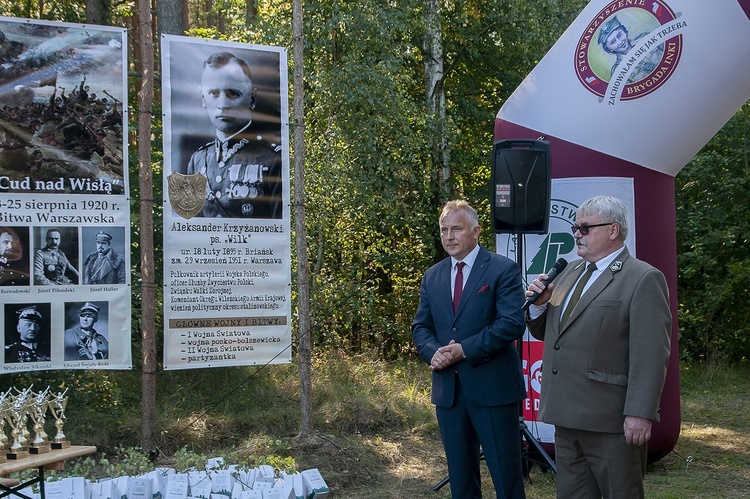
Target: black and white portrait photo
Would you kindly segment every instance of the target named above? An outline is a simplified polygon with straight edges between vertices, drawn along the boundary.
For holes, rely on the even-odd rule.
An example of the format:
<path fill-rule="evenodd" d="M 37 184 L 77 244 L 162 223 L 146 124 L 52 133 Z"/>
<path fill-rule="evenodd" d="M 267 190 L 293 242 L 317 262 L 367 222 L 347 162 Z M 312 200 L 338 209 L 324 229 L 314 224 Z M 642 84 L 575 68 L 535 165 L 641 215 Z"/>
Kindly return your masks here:
<path fill-rule="evenodd" d="M 20 227 L 2 226 L 0 229 L 0 286 L 27 286 L 30 284 L 29 261 L 29 231 L 28 227 Z"/>
<path fill-rule="evenodd" d="M 34 244 L 36 249 L 34 253 L 34 285 L 74 285 L 80 282 L 80 274 L 77 267 L 79 262 L 78 251 L 78 227 L 34 227 Z"/>
<path fill-rule="evenodd" d="M 125 241 L 125 231 L 123 227 L 83 227 L 82 234 L 83 259 L 81 269 L 82 284 L 87 285 L 114 284 L 125 284 L 127 270 L 126 265 L 124 239 Z"/>
<path fill-rule="evenodd" d="M 170 101 L 169 127 L 165 126 L 165 137 L 169 135 L 171 167 L 168 190 L 173 210 L 182 218 L 199 217 L 269 219 L 282 219 L 284 206 L 284 148 L 288 148 L 282 133 L 282 106 L 279 52 L 228 44 L 214 44 L 177 37 L 166 37 L 169 66 L 169 81 L 163 82 Z"/>
<path fill-rule="evenodd" d="M 5 304 L 4 308 L 5 318 L 5 334 L 4 357 L 5 363 L 25 363 L 50 361 L 50 303 L 33 304 L 25 303 L 23 304 Z"/>
<path fill-rule="evenodd" d="M 82 302 L 66 303 L 66 328 L 64 334 L 64 361 L 90 360 L 109 359 L 108 319 L 108 302 L 88 301 Z"/>

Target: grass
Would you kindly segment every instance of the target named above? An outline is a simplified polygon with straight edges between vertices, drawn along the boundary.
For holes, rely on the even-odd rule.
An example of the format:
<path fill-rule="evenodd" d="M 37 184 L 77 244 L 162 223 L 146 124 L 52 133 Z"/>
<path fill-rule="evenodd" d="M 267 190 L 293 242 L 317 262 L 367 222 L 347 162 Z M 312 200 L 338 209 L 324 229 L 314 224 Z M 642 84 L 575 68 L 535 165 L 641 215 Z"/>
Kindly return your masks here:
<path fill-rule="evenodd" d="M 673 453 L 651 466 L 647 476 L 648 496 L 656 498 L 745 498 L 750 496 L 750 415 L 747 410 L 750 399 L 750 367 L 743 365 L 718 368 L 714 366 L 684 366 L 681 370 L 681 393 L 682 415 L 681 434 Z"/>
<path fill-rule="evenodd" d="M 156 464 L 181 469 L 186 453 L 198 459 L 219 456 L 246 464 L 269 462 L 280 468 L 296 465 L 296 469 L 319 468 L 335 497 L 356 499 L 381 498 L 450 498 L 448 486 L 435 493 L 430 490 L 447 475 L 438 428 L 430 402 L 430 374 L 419 361 L 378 362 L 369 357 L 330 354 L 318 357 L 313 365 L 314 435 L 306 438 L 297 437 L 300 411 L 297 366 L 291 365 L 260 368 L 231 368 L 161 373 L 158 383 L 158 447 L 161 454 Z M 738 498 L 750 496 L 750 365 L 724 366 L 688 365 L 681 367 L 682 394 L 682 429 L 674 451 L 650 466 L 645 480 L 647 498 Z M 108 377 L 109 388 L 100 393 L 95 390 L 99 384 L 84 380 L 88 397 L 95 396 L 99 400 L 84 405 L 82 395 L 71 398 L 65 432 L 74 444 L 97 445 L 110 461 L 132 462 L 132 448 L 140 442 L 139 379 L 136 373 L 119 373 Z M 554 475 L 533 467 L 527 487 L 527 498 L 554 498 Z M 484 494 L 491 496 L 491 480 L 483 465 Z M 85 469 L 74 464 L 70 470 Z M 117 469 L 133 470 L 122 464 Z"/>

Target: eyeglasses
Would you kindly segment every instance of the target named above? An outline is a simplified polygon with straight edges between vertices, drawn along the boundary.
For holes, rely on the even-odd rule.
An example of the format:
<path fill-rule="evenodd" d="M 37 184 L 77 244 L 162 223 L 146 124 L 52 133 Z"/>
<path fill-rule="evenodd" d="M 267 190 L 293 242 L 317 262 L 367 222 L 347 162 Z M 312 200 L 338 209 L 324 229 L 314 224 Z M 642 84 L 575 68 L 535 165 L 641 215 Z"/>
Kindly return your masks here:
<path fill-rule="evenodd" d="M 576 232 L 580 231 L 581 235 L 585 236 L 588 235 L 590 228 L 603 226 L 614 225 L 614 221 L 609 223 L 605 223 L 588 225 L 580 225 L 582 226 L 575 225 L 571 226 L 571 230 L 574 236 Z"/>

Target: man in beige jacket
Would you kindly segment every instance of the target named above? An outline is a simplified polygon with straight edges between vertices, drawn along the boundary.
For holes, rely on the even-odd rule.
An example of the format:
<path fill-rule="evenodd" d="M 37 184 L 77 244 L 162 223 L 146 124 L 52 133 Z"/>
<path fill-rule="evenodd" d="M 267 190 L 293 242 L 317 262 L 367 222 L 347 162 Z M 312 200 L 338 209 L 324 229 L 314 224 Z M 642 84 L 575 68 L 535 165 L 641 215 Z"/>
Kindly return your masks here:
<path fill-rule="evenodd" d="M 670 348 L 671 317 L 666 279 L 660 271 L 630 255 L 624 244 L 628 232 L 627 209 L 621 201 L 609 196 L 599 196 L 583 202 L 577 212 L 576 224 L 572 228 L 581 260 L 572 262 L 550 286 L 544 286 L 545 274 L 530 283 L 527 294 L 540 293 L 536 303 L 530 307 L 526 319 L 530 334 L 544 342 L 540 420 L 555 425 L 555 454 L 557 465 L 557 496 L 566 499 L 599 497 L 632 499 L 644 496 L 643 483 L 652 422 L 658 420 L 659 403 L 666 374 Z"/>

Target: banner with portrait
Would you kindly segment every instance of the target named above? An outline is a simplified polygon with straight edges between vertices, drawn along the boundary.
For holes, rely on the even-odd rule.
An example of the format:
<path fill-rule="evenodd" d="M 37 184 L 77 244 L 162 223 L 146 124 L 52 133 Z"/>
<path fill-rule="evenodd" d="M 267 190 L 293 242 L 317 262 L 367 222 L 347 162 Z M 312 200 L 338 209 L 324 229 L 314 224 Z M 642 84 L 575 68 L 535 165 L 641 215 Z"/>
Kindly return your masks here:
<path fill-rule="evenodd" d="M 161 39 L 164 128 L 164 369 L 181 369 L 291 362 L 291 258 L 287 54 L 284 48 L 165 35 Z"/>
<path fill-rule="evenodd" d="M 681 428 L 679 385 L 679 327 L 678 322 L 675 190 L 674 177 L 750 97 L 750 0 L 727 0 L 713 3 L 697 0 L 592 0 L 500 109 L 495 121 L 495 140 L 544 138 L 549 143 L 553 179 L 621 177 L 633 179 L 635 222 L 631 229 L 638 232 L 637 257 L 661 270 L 667 281 L 673 318 L 670 357 L 661 400 L 660 422 L 654 423 L 648 451 L 650 461 L 672 452 Z M 720 46 L 732 48 L 724 56 Z M 589 197 L 602 193 L 595 190 L 586 193 Z"/>
<path fill-rule="evenodd" d="M 750 97 L 750 0 L 726 0 L 715 2 L 695 0 L 595 0 L 588 3 L 581 13 L 500 109 L 498 119 L 672 176 L 676 175 Z"/>
<path fill-rule="evenodd" d="M 127 168 L 127 46 L 126 29 L 0 17 L 0 39 L 3 49 L 0 70 L 0 252 L 0 321 L 4 326 L 2 372 L 29 371 L 56 369 L 131 369 L 130 207 Z"/>

